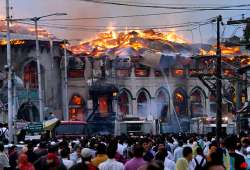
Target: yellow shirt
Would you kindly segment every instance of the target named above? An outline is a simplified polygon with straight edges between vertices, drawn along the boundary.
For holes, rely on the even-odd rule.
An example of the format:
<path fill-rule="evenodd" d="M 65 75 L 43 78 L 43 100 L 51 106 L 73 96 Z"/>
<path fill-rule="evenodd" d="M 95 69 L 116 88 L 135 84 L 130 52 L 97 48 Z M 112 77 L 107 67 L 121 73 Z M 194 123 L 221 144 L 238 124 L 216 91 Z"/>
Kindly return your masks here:
<path fill-rule="evenodd" d="M 97 154 L 97 156 L 91 160 L 92 165 L 95 165 L 93 166 L 98 167 L 99 164 L 107 160 L 108 158 L 109 157 L 105 154 Z"/>
<path fill-rule="evenodd" d="M 188 170 L 189 165 L 187 160 L 185 158 L 181 158 L 177 160 L 176 165 L 176 170 Z"/>

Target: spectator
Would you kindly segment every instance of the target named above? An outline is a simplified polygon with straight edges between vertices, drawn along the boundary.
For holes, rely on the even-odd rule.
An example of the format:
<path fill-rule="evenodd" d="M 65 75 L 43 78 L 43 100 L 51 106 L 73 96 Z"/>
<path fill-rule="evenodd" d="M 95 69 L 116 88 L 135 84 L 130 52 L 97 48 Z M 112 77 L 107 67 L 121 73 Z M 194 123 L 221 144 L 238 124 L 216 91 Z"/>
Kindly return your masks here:
<path fill-rule="evenodd" d="M 178 143 L 178 147 L 174 150 L 174 161 L 176 162 L 179 158 L 183 157 L 183 141 L 179 141 Z"/>
<path fill-rule="evenodd" d="M 101 170 L 124 170 L 124 166 L 123 164 L 119 162 L 114 159 L 115 157 L 115 156 L 117 149 L 117 142 L 116 144 L 112 143 L 108 146 L 107 150 L 107 154 L 109 159 L 99 165 L 98 168 Z"/>
<path fill-rule="evenodd" d="M 107 160 L 108 158 L 108 157 L 106 153 L 106 148 L 105 144 L 101 143 L 99 143 L 97 147 L 96 157 L 91 160 L 92 165 L 95 165 L 93 166 L 98 167 L 100 163 L 101 163 Z"/>
<path fill-rule="evenodd" d="M 55 153 L 49 153 L 47 156 L 46 164 L 44 170 L 65 170 L 67 169 L 59 159 Z"/>
<path fill-rule="evenodd" d="M 9 162 L 9 158 L 8 157 L 4 151 L 4 147 L 3 143 L 0 143 L 0 169 L 5 169 L 3 170 L 10 168 Z"/>
<path fill-rule="evenodd" d="M 192 148 L 188 147 L 184 147 L 183 150 L 183 158 L 179 158 L 176 163 L 176 170 L 187 170 L 192 167 L 189 167 L 189 163 L 192 159 Z"/>
<path fill-rule="evenodd" d="M 60 154 L 61 154 L 62 163 L 64 164 L 67 169 L 70 169 L 74 164 L 75 163 L 71 160 L 69 160 L 70 149 L 68 148 L 64 148 L 66 149 L 62 149 Z"/>
<path fill-rule="evenodd" d="M 37 156 L 34 152 L 34 148 L 32 143 L 30 141 L 30 144 L 29 142 L 27 146 L 28 150 L 26 153 L 26 154 L 28 157 L 28 161 L 32 163 L 33 163 L 37 160 Z"/>
<path fill-rule="evenodd" d="M 74 152 L 70 154 L 70 160 L 72 160 L 76 165 L 76 163 L 80 163 L 82 161 L 81 154 L 81 147 L 80 146 L 76 146 L 76 148 Z"/>
<path fill-rule="evenodd" d="M 203 153 L 203 151 L 201 147 L 197 147 L 196 151 L 197 155 L 193 158 L 192 163 L 193 166 L 195 170 L 200 170 L 204 169 L 204 168 L 206 164 L 206 159 Z"/>
<path fill-rule="evenodd" d="M 10 147 L 9 150 L 9 160 L 10 168 L 11 170 L 15 170 L 17 166 L 18 154 L 16 148 L 16 146 L 14 145 Z"/>
<path fill-rule="evenodd" d="M 18 161 L 18 169 L 21 170 L 35 170 L 35 166 L 34 168 L 33 164 L 31 164 L 28 160 L 28 158 L 26 154 L 21 154 L 20 156 L 19 154 Z"/>
<path fill-rule="evenodd" d="M 126 163 L 125 166 L 125 170 L 135 170 L 144 165 L 147 164 L 147 163 L 148 162 L 144 161 L 143 156 L 143 150 L 144 150 L 142 146 L 139 144 L 137 144 L 133 146 L 133 158 Z"/>
<path fill-rule="evenodd" d="M 144 152 L 144 154 L 143 159 L 148 162 L 151 162 L 149 161 L 153 160 L 154 156 L 151 150 L 151 142 L 150 141 L 146 139 L 143 144 Z"/>
<path fill-rule="evenodd" d="M 78 163 L 71 168 L 69 169 L 72 170 L 96 170 L 97 168 L 93 165 L 91 163 L 92 153 L 91 149 L 87 148 L 85 148 L 81 150 L 81 155 L 82 161 L 79 163 Z"/>
<path fill-rule="evenodd" d="M 237 143 L 236 141 L 236 137 L 232 136 L 230 137 L 228 137 L 226 141 L 226 147 L 228 150 L 230 157 L 230 169 L 241 170 L 246 170 L 247 166 L 246 162 L 243 156 L 235 152 Z"/>
<path fill-rule="evenodd" d="M 166 155 L 164 163 L 164 170 L 175 170 L 175 166 L 176 166 L 174 161 L 170 159 L 169 160 L 168 153 L 170 152 L 166 152 Z"/>

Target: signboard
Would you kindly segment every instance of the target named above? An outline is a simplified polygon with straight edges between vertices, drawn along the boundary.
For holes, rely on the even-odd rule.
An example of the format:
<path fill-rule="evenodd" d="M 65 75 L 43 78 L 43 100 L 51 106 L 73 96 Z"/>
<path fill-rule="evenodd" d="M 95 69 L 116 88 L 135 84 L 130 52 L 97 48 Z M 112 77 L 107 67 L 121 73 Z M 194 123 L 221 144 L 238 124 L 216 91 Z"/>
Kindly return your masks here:
<path fill-rule="evenodd" d="M 43 123 L 38 123 L 40 122 L 36 123 L 29 123 L 28 126 L 28 131 L 31 133 L 38 133 L 42 131 L 43 129 Z"/>

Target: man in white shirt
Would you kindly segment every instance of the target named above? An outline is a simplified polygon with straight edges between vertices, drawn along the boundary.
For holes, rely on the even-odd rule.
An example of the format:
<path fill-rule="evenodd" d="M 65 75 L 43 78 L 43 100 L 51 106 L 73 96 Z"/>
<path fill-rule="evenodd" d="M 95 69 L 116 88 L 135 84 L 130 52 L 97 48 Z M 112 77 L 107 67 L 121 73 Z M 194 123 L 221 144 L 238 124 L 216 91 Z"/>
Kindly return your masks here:
<path fill-rule="evenodd" d="M 117 143 L 113 142 L 111 142 L 108 147 L 107 150 L 107 154 L 109 159 L 102 163 L 98 166 L 99 170 L 124 170 L 124 165 L 121 163 L 115 160 L 115 156 L 117 149 Z"/>
<path fill-rule="evenodd" d="M 62 162 L 68 170 L 69 169 L 74 165 L 74 163 L 71 159 L 70 161 L 69 158 L 70 150 L 68 149 L 62 149 L 60 153 L 61 154 Z"/>
<path fill-rule="evenodd" d="M 206 159 L 204 155 L 203 156 L 203 151 L 201 147 L 198 147 L 196 150 L 197 154 L 193 159 L 191 163 L 193 168 L 196 168 L 197 166 L 202 167 L 204 168 L 206 164 Z"/>
<path fill-rule="evenodd" d="M 167 151 L 164 163 L 164 170 L 175 170 L 175 166 L 176 166 L 174 161 L 170 159 L 169 158 L 168 152 Z"/>
<path fill-rule="evenodd" d="M 183 157 L 183 141 L 179 141 L 178 143 L 178 147 L 174 150 L 174 161 L 176 162 L 179 158 Z"/>

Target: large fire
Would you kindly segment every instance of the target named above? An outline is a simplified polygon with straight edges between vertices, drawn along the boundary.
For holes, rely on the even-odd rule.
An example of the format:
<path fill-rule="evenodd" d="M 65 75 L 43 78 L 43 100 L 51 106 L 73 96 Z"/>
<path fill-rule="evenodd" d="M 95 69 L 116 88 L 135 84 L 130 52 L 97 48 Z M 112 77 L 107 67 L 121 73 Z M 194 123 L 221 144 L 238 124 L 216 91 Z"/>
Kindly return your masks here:
<path fill-rule="evenodd" d="M 172 51 L 176 51 L 175 44 L 188 44 L 189 42 L 174 32 L 157 32 L 151 29 L 143 31 L 140 30 L 136 30 L 128 32 L 127 31 L 123 32 L 118 32 L 112 31 L 101 33 L 99 33 L 95 39 L 88 41 L 83 41 L 78 45 L 69 47 L 74 54 L 81 54 L 81 53 L 90 55 L 95 56 L 106 55 L 104 54 L 118 55 L 125 52 L 121 49 L 129 49 L 133 55 L 138 55 L 139 51 L 144 48 L 149 48 L 156 51 L 161 51 L 166 48 Z"/>
<path fill-rule="evenodd" d="M 220 46 L 221 50 L 221 54 L 224 55 L 229 55 L 227 56 L 234 55 L 240 55 L 242 53 L 240 47 L 238 46 L 230 47 L 224 46 L 226 45 L 222 45 Z M 200 49 L 200 55 L 206 56 L 207 55 L 216 55 L 216 45 L 213 45 L 211 49 L 207 51 L 203 49 Z"/>

